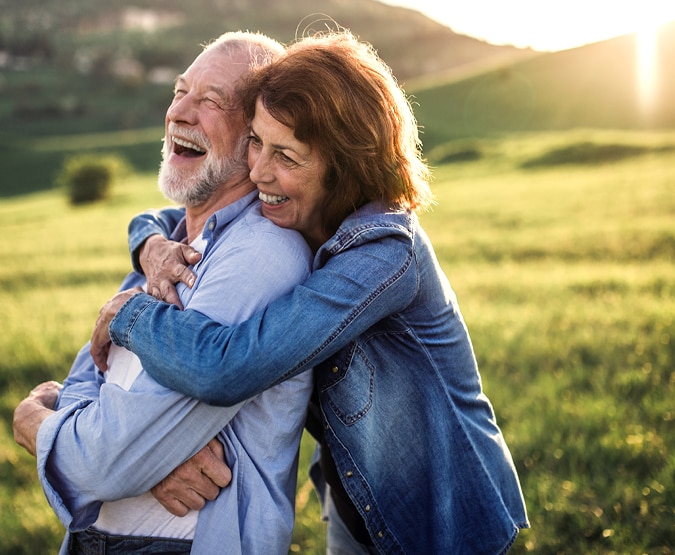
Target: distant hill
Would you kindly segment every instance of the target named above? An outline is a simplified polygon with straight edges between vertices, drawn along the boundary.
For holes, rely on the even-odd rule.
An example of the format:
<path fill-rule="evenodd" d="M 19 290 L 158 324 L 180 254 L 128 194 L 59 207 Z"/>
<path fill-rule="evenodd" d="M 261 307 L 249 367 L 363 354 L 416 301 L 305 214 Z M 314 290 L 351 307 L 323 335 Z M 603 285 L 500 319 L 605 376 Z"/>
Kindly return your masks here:
<path fill-rule="evenodd" d="M 472 74 L 445 75 L 412 82 L 408 90 L 415 95 L 417 118 L 424 127 L 424 142 L 432 146 L 450 139 L 483 136 L 495 133 L 583 128 L 622 129 L 674 129 L 675 124 L 675 22 L 662 26 L 657 35 L 654 100 L 651 106 L 643 106 L 638 81 L 640 74 L 637 34 L 631 34 L 569 50 L 538 55 L 529 59 L 495 68 L 480 68 Z"/>
<path fill-rule="evenodd" d="M 488 60 L 513 60 L 532 55 L 532 51 L 491 45 L 476 39 L 460 35 L 414 11 L 393 7 L 371 0 L 189 0 L 117 0 L 103 3 L 86 0 L 0 0 L 0 147 L 4 148 L 0 168 L 4 178 L 0 184 L 0 194 L 17 194 L 49 187 L 64 156 L 76 148 L 121 151 L 139 170 L 156 171 L 164 114 L 171 97 L 171 82 L 199 54 L 201 44 L 229 30 L 258 30 L 286 43 L 303 34 L 340 24 L 375 46 L 401 82 Z M 107 139 L 99 134 L 131 131 L 156 126 L 155 139 L 146 130 L 135 138 L 118 134 Z M 99 135 L 71 142 L 67 137 L 86 133 Z M 46 136 L 56 140 L 43 141 Z"/>
<path fill-rule="evenodd" d="M 200 44 L 228 30 L 258 30 L 286 43 L 308 32 L 340 24 L 374 45 L 413 99 L 426 152 L 451 140 L 511 132 L 580 128 L 655 129 L 675 127 L 675 22 L 662 28 L 658 43 L 659 98 L 649 113 L 641 111 L 637 82 L 639 71 L 635 34 L 561 52 L 547 53 L 494 45 L 456 33 L 418 13 L 371 0 L 195 0 L 117 0 L 108 4 L 81 0 L 0 0 L 0 146 L 2 150 L 0 196 L 24 193 L 49 187 L 65 156 L 83 149 L 121 152 L 138 170 L 154 172 L 157 167 L 164 114 L 171 97 L 171 81 L 200 52 Z"/>
<path fill-rule="evenodd" d="M 199 50 L 198 45 L 228 30 L 258 30 L 286 43 L 304 32 L 313 29 L 324 29 L 330 18 L 375 45 L 399 78 L 404 79 L 496 55 L 526 53 L 527 50 L 492 45 L 480 40 L 461 35 L 415 11 L 383 4 L 373 0 L 295 0 L 284 2 L 273 0 L 192 0 L 185 2 L 174 0 L 117 0 L 113 3 L 93 3 L 88 0 L 59 0 L 58 6 L 48 0 L 0 0 L 0 50 L 63 65 L 69 55 L 81 56 L 83 48 L 95 47 L 97 56 L 135 57 L 148 71 L 154 64 L 173 65 L 181 71 Z"/>

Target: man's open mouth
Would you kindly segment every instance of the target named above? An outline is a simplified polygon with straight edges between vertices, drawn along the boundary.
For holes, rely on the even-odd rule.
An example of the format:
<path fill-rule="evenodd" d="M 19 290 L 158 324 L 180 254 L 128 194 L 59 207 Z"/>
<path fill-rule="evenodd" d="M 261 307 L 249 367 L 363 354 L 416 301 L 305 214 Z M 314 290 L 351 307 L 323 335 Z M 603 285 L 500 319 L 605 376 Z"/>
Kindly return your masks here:
<path fill-rule="evenodd" d="M 173 149 L 174 153 L 180 156 L 194 157 L 198 157 L 203 156 L 206 152 L 206 150 L 196 144 L 181 138 L 176 137 L 172 137 L 172 141 L 174 146 Z"/>

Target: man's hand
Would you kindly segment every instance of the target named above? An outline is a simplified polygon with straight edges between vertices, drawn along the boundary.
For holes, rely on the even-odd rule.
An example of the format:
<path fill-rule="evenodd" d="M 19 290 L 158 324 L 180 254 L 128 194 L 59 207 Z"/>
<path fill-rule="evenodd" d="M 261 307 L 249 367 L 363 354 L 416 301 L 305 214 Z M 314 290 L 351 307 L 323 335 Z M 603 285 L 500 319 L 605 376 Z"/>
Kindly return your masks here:
<path fill-rule="evenodd" d="M 136 294 L 142 292 L 142 288 L 136 287 L 118 293 L 107 302 L 100 310 L 91 338 L 90 353 L 97 367 L 102 371 L 108 370 L 107 359 L 111 344 L 109 332 L 109 325 L 113 318 L 122 306 L 127 300 Z"/>
<path fill-rule="evenodd" d="M 203 508 L 207 500 L 214 500 L 218 495 L 221 488 L 227 486 L 231 480 L 231 471 L 224 461 L 224 449 L 220 441 L 214 438 L 200 451 L 187 461 L 178 467 L 162 481 L 151 489 L 152 494 L 169 512 L 180 517 L 185 516 L 189 510 L 199 510 Z"/>
<path fill-rule="evenodd" d="M 34 456 L 36 455 L 36 441 L 38 429 L 43 421 L 52 414 L 62 385 L 54 380 L 39 385 L 31 391 L 27 398 L 18 405 L 14 412 L 13 427 L 14 437 L 16 442 Z"/>
<path fill-rule="evenodd" d="M 152 235 L 145 242 L 139 252 L 139 262 L 146 276 L 148 293 L 161 300 L 177 305 L 182 308 L 175 286 L 179 281 L 191 288 L 194 284 L 195 276 L 188 266 L 196 264 L 201 258 L 201 254 L 188 245 L 168 240 L 160 235 Z"/>

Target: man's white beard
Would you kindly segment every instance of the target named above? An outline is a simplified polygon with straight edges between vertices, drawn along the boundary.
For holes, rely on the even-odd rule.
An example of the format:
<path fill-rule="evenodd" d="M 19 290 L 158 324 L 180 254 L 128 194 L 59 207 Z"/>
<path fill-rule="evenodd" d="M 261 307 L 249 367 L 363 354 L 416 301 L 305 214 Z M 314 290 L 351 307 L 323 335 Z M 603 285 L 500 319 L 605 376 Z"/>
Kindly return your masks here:
<path fill-rule="evenodd" d="M 166 161 L 168 156 L 166 138 L 163 152 L 163 158 L 160 168 L 158 180 L 159 188 L 166 198 L 186 207 L 195 207 L 206 203 L 223 184 L 235 180 L 240 180 L 248 174 L 248 169 L 246 161 L 246 137 L 244 136 L 237 143 L 232 156 L 218 160 L 212 157 L 209 150 L 199 172 L 195 173 L 179 170 L 169 165 Z"/>

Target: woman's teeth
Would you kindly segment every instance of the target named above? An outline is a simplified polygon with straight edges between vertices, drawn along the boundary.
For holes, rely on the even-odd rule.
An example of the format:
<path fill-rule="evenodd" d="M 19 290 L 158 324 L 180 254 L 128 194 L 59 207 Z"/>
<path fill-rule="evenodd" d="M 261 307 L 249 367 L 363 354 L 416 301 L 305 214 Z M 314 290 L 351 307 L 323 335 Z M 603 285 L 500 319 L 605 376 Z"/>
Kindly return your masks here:
<path fill-rule="evenodd" d="M 283 196 L 264 194 L 266 193 L 259 192 L 259 199 L 267 204 L 275 205 L 280 204 L 290 199 L 289 197 Z"/>

